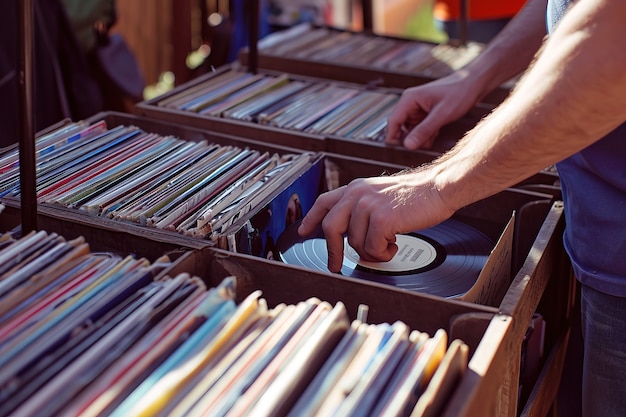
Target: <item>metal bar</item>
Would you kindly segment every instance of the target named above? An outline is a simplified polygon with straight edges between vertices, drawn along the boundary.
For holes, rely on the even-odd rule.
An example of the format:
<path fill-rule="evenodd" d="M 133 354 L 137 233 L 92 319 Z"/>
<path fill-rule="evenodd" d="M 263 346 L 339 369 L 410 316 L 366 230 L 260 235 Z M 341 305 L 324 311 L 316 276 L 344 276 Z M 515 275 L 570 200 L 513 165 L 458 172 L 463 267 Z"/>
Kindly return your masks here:
<path fill-rule="evenodd" d="M 191 77 L 191 72 L 186 62 L 187 57 L 192 49 L 192 30 L 193 24 L 191 21 L 191 0 L 176 1 L 172 2 L 170 10 L 171 15 L 171 20 L 170 37 L 172 45 L 172 70 L 175 76 L 175 83 L 179 85 L 189 81 Z"/>
<path fill-rule="evenodd" d="M 37 229 L 36 169 L 35 152 L 35 145 L 33 93 L 34 43 L 34 0 L 18 0 L 18 40 L 19 62 L 18 74 L 19 84 L 20 134 L 19 143 L 20 183 L 22 233 L 24 234 Z"/>
<path fill-rule="evenodd" d="M 373 7 L 372 0 L 361 0 L 362 11 L 363 21 L 363 31 L 367 33 L 373 33 Z"/>
<path fill-rule="evenodd" d="M 468 41 L 468 32 L 469 10 L 469 0 L 460 0 L 460 14 L 458 24 L 458 32 L 460 41 L 464 46 Z"/>

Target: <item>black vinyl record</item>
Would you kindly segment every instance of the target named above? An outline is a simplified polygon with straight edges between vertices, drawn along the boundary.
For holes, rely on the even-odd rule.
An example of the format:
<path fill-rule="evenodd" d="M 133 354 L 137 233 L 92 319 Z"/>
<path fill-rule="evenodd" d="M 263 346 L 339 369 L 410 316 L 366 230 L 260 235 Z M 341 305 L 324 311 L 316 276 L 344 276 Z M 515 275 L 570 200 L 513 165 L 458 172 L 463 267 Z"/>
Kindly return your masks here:
<path fill-rule="evenodd" d="M 340 274 L 349 277 L 362 279 L 395 286 L 407 290 L 426 293 L 449 298 L 462 296 L 473 286 L 486 262 L 494 244 L 487 236 L 470 226 L 454 219 L 450 219 L 434 227 L 407 234 L 397 235 L 398 252 L 390 262 L 368 262 L 360 260 L 355 250 L 348 245 L 347 238 L 344 238 L 344 260 Z M 280 236 L 277 243 L 279 260 L 287 264 L 301 266 L 309 269 L 327 272 L 327 247 L 321 226 L 310 237 L 302 238 L 297 232 L 299 221 L 288 227 Z"/>

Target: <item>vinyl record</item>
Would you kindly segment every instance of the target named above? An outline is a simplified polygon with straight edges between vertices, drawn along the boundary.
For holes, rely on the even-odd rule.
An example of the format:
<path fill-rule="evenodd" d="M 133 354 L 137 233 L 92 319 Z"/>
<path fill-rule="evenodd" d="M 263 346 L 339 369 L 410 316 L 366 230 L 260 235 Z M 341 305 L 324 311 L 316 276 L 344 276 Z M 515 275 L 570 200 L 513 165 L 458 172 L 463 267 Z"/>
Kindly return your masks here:
<path fill-rule="evenodd" d="M 347 244 L 347 238 L 344 238 L 344 258 L 340 275 L 392 285 L 403 289 L 431 294 L 449 298 L 462 296 L 474 285 L 494 245 L 490 239 L 479 231 L 464 223 L 450 219 L 434 227 L 407 234 L 397 235 L 398 252 L 389 262 L 369 262 L 360 260 L 355 250 Z M 287 228 L 280 236 L 277 243 L 279 259 L 286 264 L 301 266 L 309 269 L 327 272 L 327 247 L 321 226 L 308 238 L 301 238 L 297 233 L 298 221 Z"/>

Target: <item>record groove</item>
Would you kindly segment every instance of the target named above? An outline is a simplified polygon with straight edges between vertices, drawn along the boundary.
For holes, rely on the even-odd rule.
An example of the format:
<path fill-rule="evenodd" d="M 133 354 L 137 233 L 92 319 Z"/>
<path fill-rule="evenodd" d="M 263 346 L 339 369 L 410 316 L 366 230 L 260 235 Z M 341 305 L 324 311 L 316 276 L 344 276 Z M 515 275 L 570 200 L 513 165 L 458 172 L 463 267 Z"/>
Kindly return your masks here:
<path fill-rule="evenodd" d="M 449 298 L 462 296 L 473 286 L 486 262 L 494 244 L 487 236 L 470 226 L 454 219 L 450 219 L 434 227 L 416 232 L 397 236 L 398 252 L 390 262 L 364 262 L 358 260 L 358 255 L 347 243 L 345 238 L 344 257 L 341 275 L 392 285 L 407 290 L 426 293 Z M 280 236 L 277 243 L 279 260 L 287 264 L 301 266 L 309 269 L 327 272 L 327 248 L 321 226 L 312 235 L 304 239 L 297 234 L 298 221 L 287 228 Z"/>

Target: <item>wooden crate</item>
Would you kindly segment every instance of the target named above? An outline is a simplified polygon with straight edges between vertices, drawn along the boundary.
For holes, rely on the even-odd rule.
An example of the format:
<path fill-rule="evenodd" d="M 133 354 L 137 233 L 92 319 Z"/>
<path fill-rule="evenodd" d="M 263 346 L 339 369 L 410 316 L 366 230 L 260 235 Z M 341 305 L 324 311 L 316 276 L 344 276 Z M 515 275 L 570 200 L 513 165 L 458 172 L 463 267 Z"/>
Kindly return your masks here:
<path fill-rule="evenodd" d="M 459 338 L 470 346 L 470 362 L 443 415 L 448 416 L 517 416 L 517 386 L 522 340 L 531 317 L 537 310 L 545 316 L 549 324 L 545 347 L 548 355 L 530 401 L 525 406 L 525 416 L 543 416 L 554 400 L 562 368 L 572 301 L 572 280 L 562 246 L 561 235 L 564 221 L 561 202 L 552 205 L 535 239 L 523 266 L 510 284 L 501 303 L 494 307 L 406 291 L 379 284 L 293 266 L 283 265 L 277 262 L 207 247 L 197 249 L 177 248 L 167 252 L 175 264 L 162 274 L 173 276 L 184 271 L 199 276 L 210 286 L 214 286 L 227 276 L 237 276 L 237 293 L 240 300 L 252 291 L 260 289 L 271 306 L 282 302 L 293 303 L 314 296 L 332 303 L 343 301 L 353 319 L 360 304 L 369 305 L 368 321 L 374 323 L 403 321 L 412 328 L 432 333 L 440 328 L 446 329 L 451 339 Z M 150 233 L 142 241 L 133 235 L 127 246 L 122 243 L 129 236 L 112 233 L 119 244 L 109 243 L 116 253 L 137 253 L 136 249 L 127 252 L 128 246 L 149 244 L 141 250 L 149 252 L 148 258 L 155 259 L 161 255 L 163 248 Z M 84 236 L 99 237 L 102 231 L 86 223 L 73 226 Z M 99 250 L 100 242 L 89 242 L 93 250 Z"/>
<path fill-rule="evenodd" d="M 57 232 L 69 238 L 74 238 L 83 235 L 101 250 L 119 249 L 125 252 L 131 252 L 141 256 L 148 256 L 154 253 L 169 251 L 178 248 L 200 248 L 214 245 L 211 241 L 186 236 L 173 232 L 145 227 L 135 223 L 118 221 L 85 213 L 74 209 L 44 203 L 38 205 L 38 226 L 50 232 Z M 302 150 L 239 138 L 234 136 L 209 132 L 123 113 L 105 112 L 92 116 L 87 122 L 106 121 L 108 128 L 123 125 L 134 125 L 148 132 L 157 133 L 163 136 L 171 135 L 187 141 L 204 141 L 225 146 L 235 146 L 242 149 L 248 148 L 273 154 L 301 154 Z M 7 208 L 0 219 L 0 225 L 5 230 L 10 230 L 19 225 L 21 218 L 21 202 L 19 198 L 7 196 L 1 199 Z M 315 170 L 320 176 L 314 181 L 321 186 L 323 154 L 315 153 Z M 317 189 L 308 191 L 312 200 L 317 196 Z M 298 183 L 300 177 L 291 182 Z M 284 184 L 286 190 L 291 184 Z"/>
<path fill-rule="evenodd" d="M 452 147 L 464 133 L 472 127 L 490 110 L 478 105 L 464 117 L 442 128 L 433 149 L 410 151 L 400 146 L 390 146 L 379 142 L 359 140 L 326 135 L 313 134 L 301 131 L 281 128 L 250 122 L 200 114 L 194 112 L 159 106 L 160 102 L 181 93 L 189 90 L 211 78 L 230 70 L 246 71 L 246 67 L 240 67 L 237 63 L 220 67 L 216 72 L 203 75 L 160 96 L 137 104 L 136 112 L 147 117 L 211 131 L 224 133 L 263 142 L 314 151 L 321 151 L 375 160 L 375 161 L 414 167 L 430 162 Z M 359 90 L 371 89 L 369 87 L 343 81 L 339 82 L 328 79 L 263 69 L 258 73 L 273 76 L 286 73 L 291 80 L 307 80 L 316 83 L 326 84 L 330 83 Z M 377 87 L 377 91 L 400 94 L 401 90 Z"/>
<path fill-rule="evenodd" d="M 236 276 L 238 297 L 242 297 L 259 288 L 271 306 L 282 302 L 293 303 L 312 296 L 334 303 L 340 301 L 345 303 L 352 318 L 356 317 L 358 306 L 363 303 L 369 306 L 368 322 L 379 323 L 401 320 L 413 328 L 433 333 L 439 328 L 446 329 L 451 339 L 458 338 L 466 342 L 470 348 L 470 362 L 445 409 L 443 416 L 518 416 L 518 387 L 522 342 L 532 316 L 536 312 L 543 314 L 548 323 L 545 349 L 548 353 L 542 364 L 542 373 L 525 408 L 527 416 L 544 416 L 555 399 L 562 368 L 572 302 L 573 281 L 561 241 L 564 222 L 562 204 L 558 202 L 551 205 L 526 259 L 510 285 L 500 305 L 492 307 L 407 291 L 371 282 L 274 262 L 263 259 L 210 248 L 184 253 L 166 273 L 171 276 L 185 271 L 203 278 L 208 285 L 215 286 L 223 276 Z M 540 309 L 543 300 L 550 301 Z"/>
<path fill-rule="evenodd" d="M 430 57 L 427 62 L 418 63 L 419 68 L 415 71 L 401 70 L 389 67 L 378 68 L 364 64 L 356 64 L 349 59 L 349 51 L 338 58 L 320 60 L 296 57 L 292 55 L 278 53 L 271 50 L 270 45 L 275 44 L 288 46 L 290 43 L 297 42 L 302 34 L 315 30 L 325 30 L 332 35 L 342 35 L 346 40 L 358 37 L 373 41 L 385 40 L 393 46 L 410 45 L 422 45 L 428 48 L 434 48 L 437 44 L 427 41 L 333 28 L 324 28 L 309 24 L 303 24 L 296 27 L 274 33 L 259 41 L 256 50 L 256 59 L 252 58 L 250 48 L 246 47 L 242 48 L 238 55 L 239 62 L 246 67 L 255 61 L 258 68 L 279 71 L 287 69 L 292 73 L 332 79 L 340 81 L 353 82 L 369 85 L 404 89 L 429 82 L 450 74 L 457 67 L 445 65 L 434 57 Z M 508 81 L 482 99 L 482 103 L 491 107 L 500 103 L 509 95 L 513 83 Z M 455 39 L 446 44 L 452 48 L 463 48 L 462 44 Z M 438 66 L 437 70 L 433 71 L 433 66 Z"/>
<path fill-rule="evenodd" d="M 499 313 L 494 317 L 469 365 L 470 371 L 465 376 L 447 410 L 446 416 L 466 415 L 471 416 L 514 416 L 519 414 L 518 409 L 523 409 L 526 416 L 545 416 L 555 401 L 563 365 L 575 292 L 575 285 L 568 259 L 562 246 L 562 233 L 564 229 L 564 220 L 562 202 L 556 202 L 552 206 L 542 226 L 522 267 L 515 276 L 499 308 Z M 546 320 L 545 354 L 541 373 L 526 404 L 518 404 L 518 384 L 520 372 L 520 358 L 523 339 L 532 317 L 538 311 Z"/>
<path fill-rule="evenodd" d="M 392 146 L 377 142 L 351 139 L 329 135 L 316 135 L 300 131 L 269 126 L 256 123 L 198 114 L 193 112 L 159 106 L 159 102 L 180 93 L 191 89 L 217 75 L 232 70 L 246 70 L 235 63 L 221 67 L 214 73 L 203 75 L 160 96 L 137 104 L 136 111 L 146 118 L 161 121 L 166 121 L 173 124 L 232 136 L 259 143 L 298 149 L 305 151 L 319 151 L 327 153 L 370 160 L 376 163 L 405 167 L 415 167 L 431 162 L 448 150 L 491 109 L 478 104 L 462 118 L 445 126 L 441 129 L 432 149 L 408 150 L 401 146 Z M 546 185 L 553 188 L 558 181 L 558 176 L 555 172 L 547 170 L 538 173 L 519 183 L 519 185 Z M 286 73 L 290 78 L 324 83 L 333 82 L 332 80 Z M 284 72 L 263 69 L 260 73 L 270 75 L 284 74 Z M 347 86 L 360 89 L 367 87 L 339 81 L 338 85 Z M 380 91 L 400 93 L 398 89 L 379 88 Z"/>

